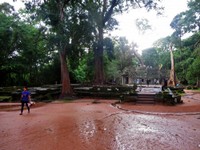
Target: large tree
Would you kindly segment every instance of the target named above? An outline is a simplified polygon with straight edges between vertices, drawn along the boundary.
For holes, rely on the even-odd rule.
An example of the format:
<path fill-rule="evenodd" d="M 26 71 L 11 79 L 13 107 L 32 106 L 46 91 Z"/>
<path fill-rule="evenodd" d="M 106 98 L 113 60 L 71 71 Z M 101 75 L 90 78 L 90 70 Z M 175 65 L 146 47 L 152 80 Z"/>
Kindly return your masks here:
<path fill-rule="evenodd" d="M 199 47 L 200 39 L 199 41 L 200 22 L 200 1 L 198 0 L 191 0 L 189 1 L 188 2 L 188 7 L 189 9 L 175 16 L 170 25 L 175 31 L 173 34 L 173 36 L 177 38 L 181 43 L 182 44 L 179 44 L 181 49 L 179 50 L 180 52 L 180 56 L 184 56 L 185 53 L 184 52 L 190 53 L 196 49 L 200 48 Z M 181 41 L 181 37 L 187 33 L 196 33 L 189 38 L 185 41 Z M 193 62 L 192 59 L 188 58 L 187 59 L 187 60 L 181 63 L 184 64 L 190 64 Z M 192 77 L 192 75 L 196 75 L 196 73 L 189 73 L 191 72 L 191 68 L 187 74 L 191 74 L 186 76 L 188 76 Z M 198 63 L 194 63 L 192 66 L 192 67 L 197 66 Z M 196 59 L 194 55 L 193 56 L 191 55 L 195 61 L 195 62 L 199 62 L 194 59 Z M 188 77 L 187 77 L 188 79 L 190 78 Z M 199 84 L 198 82 L 197 85 Z M 181 54 L 182 53 L 184 54 Z M 179 68 L 180 70 L 180 67 Z"/>
<path fill-rule="evenodd" d="M 104 33 L 108 30 L 112 30 L 117 23 L 116 20 L 114 20 L 113 16 L 118 13 L 124 12 L 130 8 L 140 8 L 144 7 L 148 10 L 153 9 L 157 9 L 158 7 L 157 2 L 160 0 L 148 1 L 150 0 L 146 1 L 141 0 L 137 1 L 127 0 L 106 0 L 98 1 L 93 0 L 89 1 L 85 1 L 85 9 L 87 10 L 90 17 L 90 20 L 93 25 L 93 33 L 96 39 L 94 43 L 94 56 L 95 68 L 94 83 L 97 84 L 103 84 L 105 79 L 104 75 L 103 58 L 103 53 L 104 49 L 103 45 Z"/>
<path fill-rule="evenodd" d="M 168 78 L 168 85 L 171 86 L 176 86 L 177 82 L 177 79 L 175 71 L 175 67 L 174 56 L 173 51 L 176 50 L 175 45 L 174 47 L 175 40 L 173 36 L 169 36 L 165 38 L 163 38 L 154 43 L 154 45 L 159 49 L 157 50 L 162 51 L 162 53 L 166 51 L 168 51 L 168 54 L 170 51 L 170 59 L 171 65 L 169 78 L 168 75 L 165 74 L 164 77 L 166 81 L 166 78 Z M 163 62 L 163 61 L 161 62 L 159 66 L 162 67 L 164 65 Z"/>
<path fill-rule="evenodd" d="M 36 3 L 30 2 L 26 3 L 27 10 L 32 11 L 32 18 L 36 17 L 36 19 L 41 18 L 41 21 L 43 21 L 47 27 L 47 31 L 51 36 L 50 40 L 51 42 L 49 43 L 53 49 L 58 51 L 60 59 L 61 65 L 61 78 L 62 88 L 61 97 L 72 95 L 73 93 L 70 81 L 69 69 L 69 65 L 70 55 L 74 58 L 74 54 L 77 56 L 81 57 L 81 53 L 83 52 L 84 48 L 84 44 L 86 40 L 90 38 L 88 35 L 90 27 L 88 23 L 88 19 L 86 15 L 85 16 L 85 11 L 81 7 L 79 1 L 67 0 L 50 0 Z"/>
<path fill-rule="evenodd" d="M 188 3 L 188 7 L 189 9 L 176 15 L 173 19 L 170 25 L 175 30 L 174 34 L 179 37 L 182 37 L 185 33 L 196 32 L 200 31 L 200 1 L 198 0 L 190 0 Z"/>
<path fill-rule="evenodd" d="M 159 61 L 158 57 L 159 59 L 157 51 L 155 48 L 149 48 L 142 51 L 142 58 L 144 62 L 145 66 L 150 66 L 154 68 L 157 68 L 158 66 L 158 61 Z"/>
<path fill-rule="evenodd" d="M 106 73 L 107 81 L 116 83 L 120 84 L 122 75 L 127 75 L 130 77 L 134 77 L 136 73 L 135 71 L 137 66 L 138 62 L 135 55 L 134 54 L 136 50 L 137 47 L 136 44 L 129 44 L 126 38 L 124 37 L 118 37 L 120 38 L 116 38 L 114 42 L 114 48 L 113 55 L 114 55 L 113 59 L 107 60 Z"/>
<path fill-rule="evenodd" d="M 182 60 L 181 64 L 186 64 L 184 65 L 188 67 L 187 68 L 186 70 L 184 66 L 185 74 L 183 75 L 187 75 L 185 77 L 187 80 L 189 84 L 196 84 L 199 88 L 200 86 L 199 72 L 199 68 L 200 50 L 200 44 L 199 40 L 200 38 L 200 34 L 199 32 L 192 35 L 192 36 L 184 40 L 183 41 L 183 45 L 186 50 L 185 49 L 185 53 L 184 53 L 181 51 L 180 55 L 182 56 Z M 188 56 L 184 58 L 184 54 L 187 54 L 185 55 Z"/>
<path fill-rule="evenodd" d="M 1 58 L 0 67 L 1 85 L 22 85 L 26 82 L 32 85 L 38 83 L 39 83 L 37 74 L 38 74 L 40 66 L 42 66 L 46 60 L 47 57 L 45 45 L 45 39 L 43 35 L 38 28 L 37 28 L 32 24 L 25 22 L 25 23 L 21 20 L 19 16 L 20 14 L 14 11 L 13 7 L 7 3 L 3 3 L 0 7 L 1 12 L 0 15 L 1 20 L 0 25 L 1 26 L 0 31 L 0 60 Z"/>

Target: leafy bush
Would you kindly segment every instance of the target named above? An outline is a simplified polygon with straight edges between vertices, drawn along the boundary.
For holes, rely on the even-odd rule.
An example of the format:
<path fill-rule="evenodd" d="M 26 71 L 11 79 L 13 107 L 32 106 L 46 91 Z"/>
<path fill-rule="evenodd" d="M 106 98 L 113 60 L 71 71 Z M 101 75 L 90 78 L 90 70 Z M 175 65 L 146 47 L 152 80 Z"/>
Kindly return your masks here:
<path fill-rule="evenodd" d="M 155 98 L 156 100 L 156 102 L 161 103 L 168 105 L 174 105 L 180 103 L 182 103 L 181 98 L 182 97 L 178 94 L 174 94 L 174 92 L 172 96 L 169 92 L 165 91 L 162 91 L 164 92 L 158 92 L 160 93 L 156 94 Z"/>

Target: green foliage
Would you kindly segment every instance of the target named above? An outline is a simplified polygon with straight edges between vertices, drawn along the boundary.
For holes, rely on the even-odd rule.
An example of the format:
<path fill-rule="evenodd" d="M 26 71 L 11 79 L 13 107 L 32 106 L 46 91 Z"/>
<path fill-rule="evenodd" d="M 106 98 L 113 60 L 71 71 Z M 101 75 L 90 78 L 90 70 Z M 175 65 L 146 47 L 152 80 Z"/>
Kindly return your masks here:
<path fill-rule="evenodd" d="M 52 52 L 47 49 L 46 44 L 47 46 L 46 36 L 44 32 L 43 28 L 39 27 L 34 24 L 29 24 L 25 22 L 24 23 L 25 19 L 22 21 L 18 18 L 15 17 L 19 14 L 9 12 L 9 14 L 0 13 L 0 17 L 2 21 L 0 23 L 0 60 L 1 58 L 0 67 L 0 86 L 13 85 L 21 85 L 25 84 L 34 85 L 38 85 L 44 83 L 39 79 L 44 78 L 39 76 L 42 69 L 46 64 L 48 64 L 51 59 Z"/>
<path fill-rule="evenodd" d="M 144 62 L 145 66 L 150 66 L 154 68 L 158 68 L 158 60 L 159 62 L 157 50 L 154 48 L 148 48 L 150 49 L 146 49 L 142 51 L 142 58 Z"/>
<path fill-rule="evenodd" d="M 200 75 L 200 69 L 199 71 L 200 65 L 200 57 L 197 57 L 189 67 L 188 71 L 186 75 L 186 77 L 189 82 L 189 84 L 194 85 L 197 81 L 198 79 L 199 81 Z"/>
<path fill-rule="evenodd" d="M 173 91 L 173 94 L 171 94 L 167 91 L 162 91 L 164 92 L 160 92 L 156 94 L 156 102 L 161 103 L 167 105 L 171 105 L 171 106 L 182 103 L 182 102 L 180 94 L 174 94 L 177 92 Z"/>
<path fill-rule="evenodd" d="M 158 48 L 159 52 L 162 52 L 169 51 L 170 44 L 172 41 L 172 40 L 171 36 L 167 36 L 167 37 L 159 39 L 156 41 L 155 41 L 153 45 L 154 45 L 154 47 Z"/>
<path fill-rule="evenodd" d="M 141 32 L 143 35 L 147 30 L 151 30 L 151 28 L 152 30 L 151 25 L 149 25 L 149 20 L 148 20 L 145 18 L 138 19 L 140 18 L 136 19 L 136 25 L 140 33 Z"/>
<path fill-rule="evenodd" d="M 200 26 L 199 21 L 200 23 L 200 16 L 199 18 L 200 12 L 200 1 L 198 0 L 190 0 L 188 3 L 188 5 L 189 9 L 175 16 L 170 25 L 174 30 L 175 28 L 175 32 L 174 34 L 178 36 L 176 37 L 181 37 L 186 33 L 192 32 L 196 32 L 200 31 Z"/>
<path fill-rule="evenodd" d="M 170 69 L 170 62 L 169 49 L 170 43 L 173 43 L 173 51 L 175 63 L 175 69 L 176 75 L 181 84 L 190 84 L 194 85 L 195 83 L 199 82 L 198 67 L 198 60 L 200 55 L 199 42 L 200 35 L 199 37 L 199 31 L 191 36 L 183 40 L 179 41 L 176 39 L 180 39 L 179 40 L 181 39 L 173 36 L 175 35 L 161 39 L 156 42 L 155 43 L 155 47 L 157 48 L 158 56 L 158 64 L 162 64 L 162 70 L 165 72 Z M 179 44 L 176 43 L 181 43 Z"/>
<path fill-rule="evenodd" d="M 104 5 L 103 1 L 58 1 L 51 0 L 42 2 L 43 1 L 26 1 L 26 9 L 22 10 L 20 14 L 14 11 L 12 6 L 6 3 L 0 6 L 0 56 L 0 85 L 21 85 L 25 82 L 34 85 L 49 83 L 59 83 L 61 79 L 60 66 L 58 52 L 66 52 L 68 57 L 65 59 L 69 61 L 70 75 L 74 82 L 87 82 L 92 81 L 94 73 L 94 52 L 91 50 L 99 50 L 97 46 L 103 46 L 104 51 L 103 56 L 105 61 L 101 64 L 105 67 L 106 81 L 118 81 L 122 74 L 129 74 L 132 78 L 135 74 L 135 67 L 139 64 L 132 52 L 136 50 L 135 44 L 132 48 L 125 38 L 120 38 L 115 41 L 109 38 L 102 37 L 103 41 L 99 40 L 99 33 L 103 34 L 107 31 L 111 31 L 116 27 L 117 23 L 113 17 L 114 15 L 125 11 L 131 8 L 146 7 L 148 10 L 153 9 L 157 9 L 157 0 L 148 2 L 144 1 L 119 1 L 109 1 Z M 177 74 L 181 81 L 187 80 L 191 83 L 196 80 L 198 73 L 192 70 L 199 65 L 196 57 L 199 53 L 198 47 L 199 43 L 199 34 L 196 34 L 180 44 L 180 38 L 168 37 L 161 40 L 157 43 L 156 49 L 150 49 L 143 52 L 143 58 L 146 66 L 159 67 L 164 70 L 170 69 L 169 43 L 173 42 L 176 47 L 175 57 Z M 141 30 L 151 29 L 147 20 L 143 19 L 137 22 Z M 196 11 L 199 9 L 196 1 L 190 1 L 190 7 Z M 195 24 L 198 18 L 190 18 L 195 20 Z M 63 9 L 63 16 L 60 14 Z M 84 52 L 88 49 L 88 53 Z M 187 73 L 187 79 L 185 76 Z"/>
<path fill-rule="evenodd" d="M 87 67 L 86 58 L 82 58 L 79 62 L 79 64 L 77 68 L 73 71 L 74 75 L 74 76 L 76 80 L 77 81 L 81 83 L 87 82 Z"/>
<path fill-rule="evenodd" d="M 200 32 L 196 32 L 198 33 L 195 33 L 186 39 L 182 40 L 182 46 L 184 49 L 184 47 L 188 48 L 192 51 L 193 51 L 200 46 Z"/>
<path fill-rule="evenodd" d="M 111 39 L 107 37 L 108 38 L 105 38 L 103 43 L 104 43 L 105 50 L 107 53 L 108 59 L 110 60 L 114 59 L 115 55 L 114 57 L 114 47 L 112 39 Z"/>
<path fill-rule="evenodd" d="M 60 84 L 61 71 L 60 70 L 60 63 L 59 58 L 57 53 L 52 56 L 52 60 L 48 63 L 43 65 L 42 67 L 41 65 L 39 72 L 35 75 L 39 77 L 38 80 L 39 84 L 38 82 L 37 85 L 52 84 Z"/>
<path fill-rule="evenodd" d="M 123 74 L 129 74 L 130 77 L 135 75 L 135 68 L 137 64 L 136 59 L 134 55 L 133 50 L 135 50 L 135 47 L 131 47 L 126 38 L 122 37 L 119 37 L 121 38 L 115 40 L 114 45 L 114 51 L 113 53 L 114 57 L 111 61 L 107 56 L 106 63 L 107 61 L 106 68 L 106 78 L 108 82 L 120 83 L 120 79 Z"/>
<path fill-rule="evenodd" d="M 120 77 L 121 74 L 119 68 L 118 70 L 119 66 L 118 68 L 118 62 L 119 64 L 118 60 L 111 60 L 113 61 L 109 61 L 106 68 L 106 75 L 107 79 L 109 82 L 113 82 L 116 83 L 117 81 L 118 80 L 119 80 L 121 76 Z"/>
<path fill-rule="evenodd" d="M 182 48 L 184 49 L 179 49 L 175 51 L 174 52 L 175 65 L 176 75 L 178 76 L 178 80 L 183 84 L 187 84 L 186 73 L 187 75 L 188 70 L 188 66 L 191 65 L 192 61 L 193 63 L 193 59 L 191 57 L 191 51 L 187 48 Z"/>

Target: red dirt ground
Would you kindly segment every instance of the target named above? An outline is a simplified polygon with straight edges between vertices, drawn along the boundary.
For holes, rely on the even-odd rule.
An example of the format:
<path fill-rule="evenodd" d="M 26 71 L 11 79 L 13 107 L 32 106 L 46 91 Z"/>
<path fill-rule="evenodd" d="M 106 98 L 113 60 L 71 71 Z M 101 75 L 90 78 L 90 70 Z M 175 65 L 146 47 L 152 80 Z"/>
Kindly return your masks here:
<path fill-rule="evenodd" d="M 112 106 L 111 103 L 113 103 L 117 100 L 96 100 L 100 103 L 91 103 L 95 100 L 87 99 L 78 100 L 68 103 L 60 102 L 56 102 L 37 107 L 37 103 L 32 109 L 30 114 L 28 114 L 26 109 L 21 117 L 19 114 L 19 107 L 17 111 L 10 111 L 0 110 L 0 149 L 3 150 L 140 150 L 155 150 L 159 149 L 168 150 L 200 150 L 200 94 L 187 93 L 187 95 L 182 98 L 185 103 L 175 106 L 149 105 L 117 104 L 121 109 Z"/>

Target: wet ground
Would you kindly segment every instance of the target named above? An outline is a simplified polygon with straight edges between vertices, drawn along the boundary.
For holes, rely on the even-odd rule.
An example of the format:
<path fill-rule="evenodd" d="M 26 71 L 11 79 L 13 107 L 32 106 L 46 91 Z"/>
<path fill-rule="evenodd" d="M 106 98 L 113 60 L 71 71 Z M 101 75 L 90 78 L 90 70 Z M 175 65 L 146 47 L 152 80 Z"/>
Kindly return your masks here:
<path fill-rule="evenodd" d="M 0 149 L 3 150 L 80 150 L 200 150 L 200 94 L 190 94 L 183 98 L 185 103 L 180 106 L 176 106 L 142 105 L 122 104 L 118 105 L 119 109 L 111 105 L 115 100 L 98 100 L 99 103 L 92 103 L 94 100 L 85 99 L 68 103 L 62 103 L 60 102 L 48 104 L 40 107 L 34 107 L 29 115 L 25 109 L 24 115 L 20 116 L 18 111 L 0 111 Z M 183 111 L 170 111 L 176 108 Z M 165 107 L 165 113 L 161 112 Z M 198 107 L 195 109 L 191 109 L 194 107 Z"/>

